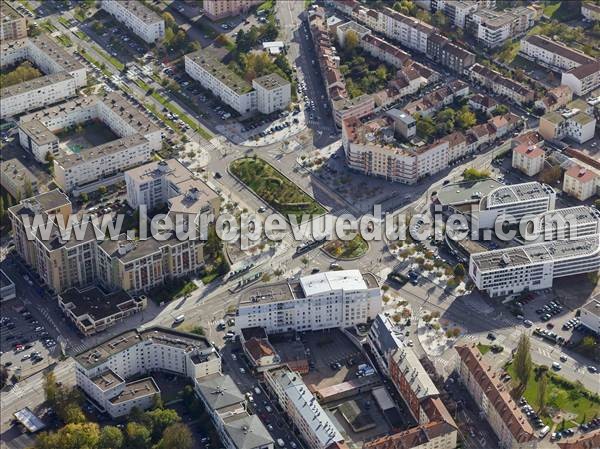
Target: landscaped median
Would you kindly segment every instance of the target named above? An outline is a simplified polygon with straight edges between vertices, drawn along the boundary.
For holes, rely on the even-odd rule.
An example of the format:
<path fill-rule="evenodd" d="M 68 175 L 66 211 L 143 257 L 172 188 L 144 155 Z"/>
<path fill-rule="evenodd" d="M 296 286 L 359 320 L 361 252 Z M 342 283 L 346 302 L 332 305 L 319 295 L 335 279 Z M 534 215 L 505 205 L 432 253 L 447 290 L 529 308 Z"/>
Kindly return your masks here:
<path fill-rule="evenodd" d="M 230 172 L 234 175 L 257 195 L 288 220 L 289 215 L 294 215 L 300 223 L 303 214 L 316 216 L 325 214 L 327 210 L 284 175 L 263 159 L 255 157 L 239 158 L 229 165 Z"/>
<path fill-rule="evenodd" d="M 340 260 L 352 260 L 360 258 L 368 251 L 369 245 L 359 233 L 351 240 L 333 240 L 326 243 L 323 247 L 323 251 L 331 257 Z"/>

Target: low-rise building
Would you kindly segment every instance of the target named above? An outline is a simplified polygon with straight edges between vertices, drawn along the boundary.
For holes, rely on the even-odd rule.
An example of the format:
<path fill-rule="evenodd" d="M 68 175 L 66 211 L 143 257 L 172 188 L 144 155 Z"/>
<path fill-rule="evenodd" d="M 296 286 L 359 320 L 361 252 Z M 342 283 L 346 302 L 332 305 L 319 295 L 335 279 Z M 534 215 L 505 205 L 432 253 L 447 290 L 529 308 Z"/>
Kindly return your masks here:
<path fill-rule="evenodd" d="M 301 376 L 286 367 L 266 371 L 264 375 L 265 381 L 277 399 L 279 404 L 310 449 L 326 449 L 336 444 L 344 444 L 344 439 L 332 421 L 302 380 Z"/>
<path fill-rule="evenodd" d="M 501 447 L 509 449 L 534 449 L 538 447 L 538 441 L 533 429 L 529 423 L 527 418 L 511 397 L 506 384 L 501 381 L 499 374 L 484 361 L 477 347 L 473 346 L 456 346 L 459 357 L 458 373 L 461 381 L 474 400 L 479 406 L 482 414 L 486 419 L 500 441 Z"/>
<path fill-rule="evenodd" d="M 491 114 L 497 107 L 498 103 L 490 96 L 477 93 L 470 97 L 468 101 L 469 106 L 472 110 L 480 111 Z"/>
<path fill-rule="evenodd" d="M 582 16 L 588 20 L 593 21 L 600 21 L 600 5 L 597 4 L 590 1 L 586 1 L 581 3 L 581 12 Z"/>
<path fill-rule="evenodd" d="M 31 62 L 42 72 L 43 76 L 6 87 L 0 88 L 0 119 L 13 116 L 59 102 L 76 95 L 77 89 L 86 86 L 86 68 L 71 54 L 66 51 L 48 37 L 43 34 L 37 37 L 2 42 L 0 46 L 0 67 L 5 68 L 26 60 Z"/>
<path fill-rule="evenodd" d="M 535 97 L 534 91 L 524 85 L 504 76 L 498 72 L 488 68 L 476 62 L 469 70 L 469 75 L 471 80 L 479 82 L 480 84 L 498 95 L 502 95 L 520 104 L 528 103 L 533 101 Z"/>
<path fill-rule="evenodd" d="M 596 61 L 591 63 L 579 66 L 562 73 L 561 84 L 568 86 L 571 88 L 575 95 L 584 96 L 591 92 L 595 89 L 600 86 L 600 61 Z"/>
<path fill-rule="evenodd" d="M 404 449 L 452 449 L 456 447 L 457 441 L 457 433 L 455 428 L 446 422 L 442 421 L 434 421 L 402 431 L 368 441 L 363 446 L 364 449 L 387 449 L 391 448 Z"/>
<path fill-rule="evenodd" d="M 161 16 L 138 0 L 102 0 L 101 8 L 109 13 L 118 21 L 123 24 L 135 34 L 147 43 L 154 43 L 164 38 L 165 34 L 165 24 L 164 20 Z"/>
<path fill-rule="evenodd" d="M 200 379 L 220 373 L 221 367 L 221 360 L 217 351 L 204 337 L 159 327 L 151 327 L 143 330 L 130 330 L 117 335 L 75 356 L 75 373 L 76 383 L 96 406 L 105 411 L 112 417 L 118 417 L 129 413 L 134 406 L 144 409 L 151 406 L 154 398 L 160 391 L 151 377 L 127 383 L 127 378 L 143 376 L 156 371 L 164 371 L 190 378 L 192 380 Z"/>
<path fill-rule="evenodd" d="M 258 326 L 262 327 L 269 333 L 278 333 L 292 331 L 305 331 L 347 327 L 373 319 L 381 311 L 381 292 L 378 283 L 373 275 L 355 270 L 345 270 L 319 273 L 302 277 L 298 280 L 285 281 L 246 289 L 240 299 L 236 314 L 235 325 L 238 330 Z"/>
<path fill-rule="evenodd" d="M 16 288 L 14 283 L 3 270 L 0 270 L 0 302 L 11 300 L 16 298 Z"/>
<path fill-rule="evenodd" d="M 472 254 L 470 259 L 469 273 L 478 289 L 485 292 L 491 297 L 511 295 L 520 293 L 524 291 L 532 291 L 551 287 L 555 278 L 587 273 L 600 269 L 600 234 L 596 234 L 567 240 L 550 241 L 503 249 Z"/>
<path fill-rule="evenodd" d="M 223 102 L 242 115 L 253 112 L 273 111 L 284 109 L 288 106 L 291 100 L 291 84 L 276 74 L 269 74 L 254 79 L 251 84 L 236 74 L 225 65 L 215 56 L 204 50 L 184 55 L 186 73 Z"/>
<path fill-rule="evenodd" d="M 574 163 L 570 168 L 565 171 L 563 179 L 563 191 L 583 202 L 597 194 L 600 187 L 600 173 L 596 170 L 583 164 Z"/>
<path fill-rule="evenodd" d="M 97 286 L 93 286 L 82 289 L 75 287 L 58 294 L 58 304 L 61 309 L 83 335 L 89 336 L 107 329 L 131 315 L 141 311 L 147 306 L 147 300 L 145 296 L 139 296 L 133 297 L 121 290 L 107 293 Z"/>
<path fill-rule="evenodd" d="M 572 101 L 573 94 L 573 90 L 568 86 L 564 84 L 548 90 L 545 96 L 535 102 L 535 107 L 542 110 L 545 112 L 550 112 L 555 111 L 564 107 L 570 102 Z"/>
<path fill-rule="evenodd" d="M 27 167 L 16 158 L 11 159 L 0 162 L 0 185 L 14 198 L 18 200 L 22 199 L 37 193 L 38 191 L 38 179 Z"/>
<path fill-rule="evenodd" d="M 540 117 L 538 133 L 545 139 L 558 139 L 569 138 L 579 143 L 584 143 L 593 138 L 595 133 L 596 118 L 576 108 L 559 111 L 550 112 Z"/>
<path fill-rule="evenodd" d="M 6 1 L 2 1 L 0 4 L 0 41 L 5 42 L 11 40 L 27 38 L 27 19 L 20 14 Z"/>
<path fill-rule="evenodd" d="M 596 299 L 592 299 L 580 308 L 581 312 L 579 317 L 582 324 L 587 328 L 596 334 L 600 335 L 600 298 Z"/>
<path fill-rule="evenodd" d="M 534 176 L 541 172 L 544 167 L 545 157 L 545 151 L 540 147 L 533 145 L 534 146 L 522 144 L 513 149 L 512 158 L 512 167 L 519 170 L 528 176 Z"/>
<path fill-rule="evenodd" d="M 236 16 L 247 11 L 253 7 L 260 4 L 262 0 L 205 0 L 202 5 L 207 17 L 212 20 L 219 20 L 227 17 Z"/>
<path fill-rule="evenodd" d="M 542 35 L 530 35 L 520 41 L 520 54 L 524 57 L 543 66 L 556 70 L 565 71 L 584 65 L 595 63 L 594 59 L 583 52 L 569 47 L 561 43 Z"/>
<path fill-rule="evenodd" d="M 93 96 L 83 97 L 21 117 L 19 128 L 19 139 L 22 147 L 32 152 L 36 159 L 41 162 L 46 162 L 50 155 L 53 159 L 55 180 L 60 187 L 68 193 L 94 182 L 112 177 L 130 168 L 149 161 L 152 153 L 161 149 L 162 131 L 118 93 L 112 92 L 105 97 Z M 57 133 L 93 122 L 98 121 L 111 130 L 117 138 L 94 147 L 75 150 L 62 146 Z"/>

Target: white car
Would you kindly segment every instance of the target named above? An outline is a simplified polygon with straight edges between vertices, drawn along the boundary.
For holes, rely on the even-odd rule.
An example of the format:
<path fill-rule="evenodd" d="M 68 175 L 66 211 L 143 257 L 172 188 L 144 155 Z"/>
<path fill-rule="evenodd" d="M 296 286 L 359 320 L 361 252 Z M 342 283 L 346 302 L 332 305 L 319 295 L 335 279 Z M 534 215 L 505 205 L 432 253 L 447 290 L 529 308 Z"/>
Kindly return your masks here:
<path fill-rule="evenodd" d="M 240 369 L 240 373 L 245 374 L 246 372 L 246 371 L 242 366 Z"/>

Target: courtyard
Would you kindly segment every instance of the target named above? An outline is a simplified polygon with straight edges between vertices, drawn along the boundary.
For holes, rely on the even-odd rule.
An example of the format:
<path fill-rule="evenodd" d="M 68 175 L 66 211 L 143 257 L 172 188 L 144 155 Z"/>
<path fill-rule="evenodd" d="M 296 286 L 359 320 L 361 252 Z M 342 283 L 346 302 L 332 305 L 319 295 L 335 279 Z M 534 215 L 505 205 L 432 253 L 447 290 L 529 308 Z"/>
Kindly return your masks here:
<path fill-rule="evenodd" d="M 71 128 L 62 130 L 56 134 L 60 141 L 61 147 L 65 152 L 78 153 L 84 150 L 105 144 L 119 138 L 119 136 L 113 132 L 111 128 L 98 120 L 94 120 L 79 124 Z"/>

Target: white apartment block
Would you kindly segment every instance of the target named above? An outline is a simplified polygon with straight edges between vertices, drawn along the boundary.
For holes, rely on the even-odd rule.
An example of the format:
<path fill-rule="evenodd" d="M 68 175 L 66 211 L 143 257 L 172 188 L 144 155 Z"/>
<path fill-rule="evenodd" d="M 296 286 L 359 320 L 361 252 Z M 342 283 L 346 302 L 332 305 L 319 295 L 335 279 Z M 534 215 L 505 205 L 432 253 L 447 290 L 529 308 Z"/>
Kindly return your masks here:
<path fill-rule="evenodd" d="M 212 20 L 218 20 L 227 17 L 238 15 L 263 2 L 260 0 L 204 0 L 202 6 L 207 16 Z"/>
<path fill-rule="evenodd" d="M 269 333 L 278 333 L 290 331 L 308 331 L 352 326 L 373 319 L 381 310 L 381 292 L 375 277 L 369 273 L 362 273 L 357 270 L 344 270 L 320 273 L 302 277 L 298 280 L 258 286 L 245 291 L 240 300 L 236 314 L 236 326 L 238 330 L 257 326 L 262 327 Z"/>
<path fill-rule="evenodd" d="M 591 21 L 600 21 L 600 5 L 591 1 L 581 2 L 581 13 L 584 18 Z"/>
<path fill-rule="evenodd" d="M 4 42 L 15 39 L 22 39 L 27 37 L 27 19 L 24 17 L 5 1 L 1 1 L 0 4 L 0 41 Z"/>
<path fill-rule="evenodd" d="M 591 300 L 581 307 L 581 312 L 579 317 L 583 325 L 592 331 L 599 335 L 600 335 L 600 298 L 596 298 Z"/>
<path fill-rule="evenodd" d="M 592 272 L 600 269 L 600 234 L 596 234 L 567 240 L 561 240 L 530 244 L 522 246 L 479 253 L 470 255 L 469 273 L 478 289 L 487 293 L 490 297 L 503 296 L 552 287 L 553 281 L 556 278 Z"/>
<path fill-rule="evenodd" d="M 513 149 L 512 158 L 512 167 L 517 169 L 531 177 L 536 175 L 543 170 L 545 161 L 545 151 L 541 148 L 535 145 L 520 144 Z"/>
<path fill-rule="evenodd" d="M 423 53 L 427 53 L 427 43 L 428 37 L 436 31 L 434 27 L 413 17 L 410 17 L 397 12 L 390 8 L 386 7 L 378 14 L 384 16 L 385 24 L 384 33 L 386 36 L 399 42 L 403 45 L 413 50 Z"/>
<path fill-rule="evenodd" d="M 522 34 L 532 27 L 533 27 L 536 14 L 535 9 L 528 7 L 520 7 L 503 11 L 499 11 L 491 9 L 481 9 L 466 18 L 466 27 L 471 30 L 476 38 L 484 45 L 491 48 L 495 48 L 504 44 L 507 40 L 512 39 Z"/>
<path fill-rule="evenodd" d="M 580 163 L 575 163 L 565 171 L 563 179 L 563 191 L 581 201 L 585 201 L 590 198 L 599 193 L 600 189 L 600 174 L 597 170 Z"/>
<path fill-rule="evenodd" d="M 40 77 L 14 85 L 2 88 L 0 92 L 0 118 L 11 117 L 35 109 L 59 102 L 67 98 L 75 96 L 78 89 L 86 85 L 86 68 L 71 55 L 47 37 L 42 35 L 34 38 L 28 38 L 7 42 L 3 41 L 0 47 L 0 67 L 4 68 L 27 60 L 33 63 L 44 75 Z"/>
<path fill-rule="evenodd" d="M 264 371 L 265 381 L 277 399 L 281 407 L 290 419 L 310 449 L 326 449 L 335 443 L 342 444 L 344 439 L 327 414 L 322 408 L 315 397 L 304 383 L 300 375 L 285 367 Z"/>
<path fill-rule="evenodd" d="M 560 111 L 555 111 L 547 113 L 540 118 L 538 132 L 545 140 L 569 138 L 574 140 L 579 143 L 584 143 L 593 138 L 595 133 L 596 120 L 593 116 L 586 113 L 577 108 Z"/>
<path fill-rule="evenodd" d="M 526 58 L 531 60 L 543 66 L 562 71 L 566 71 L 584 65 L 594 63 L 595 59 L 582 52 L 555 41 L 543 35 L 532 35 L 526 37 L 520 41 L 520 54 Z"/>
<path fill-rule="evenodd" d="M 185 67 L 186 73 L 223 102 L 242 115 L 253 112 L 274 111 L 284 109 L 288 106 L 291 100 L 291 84 L 275 74 L 270 74 L 254 79 L 252 85 L 237 75 L 213 56 L 204 51 L 198 51 L 185 56 Z"/>
<path fill-rule="evenodd" d="M 41 162 L 46 162 L 49 153 L 54 157 L 54 176 L 57 183 L 63 190 L 70 192 L 77 187 L 117 174 L 131 167 L 139 165 L 150 160 L 151 153 L 160 149 L 162 141 L 162 131 L 118 93 L 113 92 L 104 97 L 91 96 L 83 97 L 21 117 L 19 128 L 19 138 L 22 147 L 32 152 L 35 158 Z M 112 131 L 118 138 L 95 147 L 84 149 L 78 152 L 74 152 L 65 146 L 61 147 L 57 133 L 94 120 L 100 121 Z"/>
<path fill-rule="evenodd" d="M 476 404 L 480 406 L 481 412 L 499 439 L 499 447 L 506 449 L 536 449 L 538 445 L 538 440 L 528 419 L 510 396 L 507 384 L 502 382 L 498 373 L 483 360 L 478 348 L 474 346 L 456 346 L 459 357 L 458 368 L 460 379 Z"/>
<path fill-rule="evenodd" d="M 165 24 L 163 18 L 138 0 L 102 0 L 101 8 L 108 12 L 118 21 L 123 24 L 143 40 L 147 43 L 153 43 L 163 39 L 165 34 Z"/>
<path fill-rule="evenodd" d="M 488 229 L 493 229 L 496 223 L 512 217 L 518 224 L 520 220 L 527 216 L 535 216 L 551 210 L 555 210 L 556 192 L 549 185 L 541 184 L 537 182 L 526 183 L 502 186 L 495 189 L 481 199 L 479 205 L 479 210 L 474 212 L 472 219 L 474 228 L 479 230 Z"/>
<path fill-rule="evenodd" d="M 191 213 L 211 210 L 215 212 L 219 210 L 219 196 L 203 182 L 195 178 L 194 174 L 176 159 L 168 159 L 149 163 L 129 170 L 125 172 L 125 179 L 127 190 L 127 202 L 133 209 L 137 209 L 143 204 L 150 210 L 160 207 L 170 201 L 172 207 L 183 196 L 192 189 L 197 193 L 197 200 L 203 204 L 198 210 L 191 210 L 191 200 L 187 197 L 187 211 Z"/>
<path fill-rule="evenodd" d="M 132 382 L 125 382 L 128 378 L 146 375 L 156 371 L 160 371 L 184 376 L 193 380 L 221 373 L 221 359 L 215 348 L 203 337 L 158 327 L 151 327 L 143 330 L 131 330 L 117 335 L 75 356 L 75 365 L 76 383 L 96 406 L 104 410 L 113 418 L 128 414 L 135 405 L 143 409 L 151 406 L 155 395 L 161 393 L 151 377 Z"/>
<path fill-rule="evenodd" d="M 596 61 L 592 63 L 579 66 L 562 73 L 561 84 L 564 85 L 569 86 L 575 95 L 582 96 L 586 95 L 595 89 L 600 85 L 600 61 Z"/>
<path fill-rule="evenodd" d="M 8 160 L 4 160 L 0 162 L 0 185 L 14 198 L 19 200 L 28 197 L 28 190 L 31 190 L 30 194 L 36 194 L 39 186 L 37 177 L 22 163 L 16 157 Z"/>

